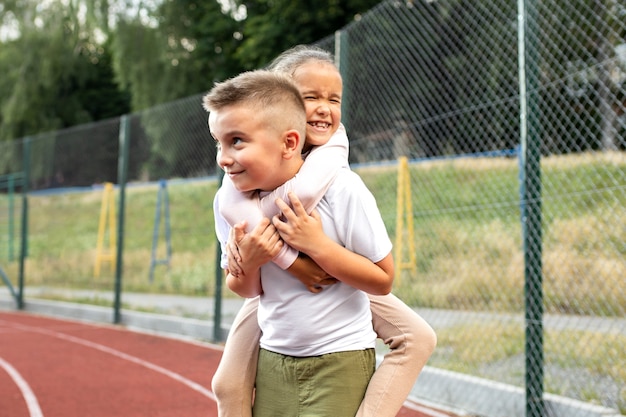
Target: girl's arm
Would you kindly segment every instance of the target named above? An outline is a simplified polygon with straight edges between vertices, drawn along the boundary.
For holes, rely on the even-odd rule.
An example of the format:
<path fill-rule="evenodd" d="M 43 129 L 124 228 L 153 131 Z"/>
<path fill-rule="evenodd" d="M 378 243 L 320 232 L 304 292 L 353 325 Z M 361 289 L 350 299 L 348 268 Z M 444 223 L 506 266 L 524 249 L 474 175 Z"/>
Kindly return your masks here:
<path fill-rule="evenodd" d="M 348 166 L 348 140 L 344 126 L 340 126 L 325 145 L 318 146 L 311 151 L 297 175 L 275 190 L 260 198 L 254 193 L 242 193 L 236 190 L 228 177 L 224 177 L 221 194 L 222 202 L 222 215 L 231 226 L 244 221 L 248 224 L 247 232 L 264 218 L 271 218 L 280 212 L 274 202 L 278 198 L 286 200 L 288 192 L 295 192 L 308 213 L 317 205 L 336 176 L 339 169 Z M 297 257 L 298 251 L 285 244 L 278 254 L 272 261 L 283 269 L 287 269 L 293 264 Z M 238 261 L 242 258 L 238 257 Z"/>
<path fill-rule="evenodd" d="M 288 272 L 298 279 L 301 283 L 305 285 L 310 292 L 317 293 L 321 292 L 325 286 L 331 285 L 337 283 L 337 279 L 330 276 L 327 272 L 322 269 L 309 257 L 301 252 L 295 262 L 288 268 Z"/>
<path fill-rule="evenodd" d="M 316 293 L 321 292 L 324 286 L 331 285 L 339 281 L 329 275 L 317 265 L 314 261 L 304 254 L 300 253 L 292 265 L 288 268 L 288 272 L 301 281 L 310 292 Z M 238 243 L 245 235 L 245 224 L 237 224 L 231 230 L 227 246 L 225 252 L 228 260 L 229 272 L 233 277 L 237 277 L 244 272 L 240 263 L 240 259 Z M 234 268 L 230 265 L 237 265 Z"/>
<path fill-rule="evenodd" d="M 340 168 L 349 167 L 348 160 L 349 144 L 345 129 L 341 124 L 338 129 L 331 137 L 327 143 L 312 149 L 296 176 L 260 199 L 260 206 L 264 216 L 271 218 L 281 212 L 275 204 L 276 198 L 288 201 L 288 192 L 294 192 L 303 205 L 307 213 L 311 212 L 322 198 L 336 176 Z"/>
<path fill-rule="evenodd" d="M 250 232 L 254 226 L 260 223 L 265 217 L 260 209 L 258 192 L 241 192 L 235 188 L 229 177 L 224 176 L 220 190 L 223 202 L 220 207 L 222 208 L 220 213 L 231 227 L 243 223 L 247 224 L 246 232 Z M 287 269 L 295 260 L 299 252 L 287 245 L 283 245 L 278 253 L 272 261 L 278 265 L 283 269 Z M 236 275 L 241 272 L 241 265 L 242 259 L 240 253 L 236 250 L 236 263 L 230 263 L 232 269 Z M 228 249 L 233 252 L 233 245 L 229 244 Z"/>
<path fill-rule="evenodd" d="M 244 235 L 243 229 L 236 230 L 243 236 L 239 240 L 240 245 L 239 249 L 245 256 L 244 270 L 234 273 L 230 267 L 227 255 L 227 243 L 233 233 L 233 229 L 228 224 L 221 214 L 222 200 L 222 188 L 216 193 L 213 204 L 215 227 L 216 234 L 222 250 L 220 265 L 226 272 L 226 282 L 229 288 L 240 296 L 248 298 L 260 295 L 262 291 L 260 272 L 260 267 L 278 253 L 279 249 L 284 245 L 278 234 L 267 218 L 263 219 L 250 233 Z"/>

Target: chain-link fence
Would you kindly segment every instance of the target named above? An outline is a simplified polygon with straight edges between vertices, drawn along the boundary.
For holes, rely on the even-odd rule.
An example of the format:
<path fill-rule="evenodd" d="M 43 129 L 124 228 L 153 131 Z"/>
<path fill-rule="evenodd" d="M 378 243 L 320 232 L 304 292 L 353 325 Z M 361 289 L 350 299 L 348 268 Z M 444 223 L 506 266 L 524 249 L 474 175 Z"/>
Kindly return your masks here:
<path fill-rule="evenodd" d="M 373 190 L 395 246 L 398 274 L 393 292 L 422 314 L 438 332 L 438 346 L 413 393 L 427 402 L 481 416 L 557 415 L 562 416 L 612 415 L 626 412 L 626 92 L 626 4 L 621 0 L 486 1 L 386 1 L 319 45 L 335 53 L 344 78 L 343 119 L 349 132 L 351 165 Z M 217 186 L 214 148 L 199 95 L 128 116 L 128 129 L 121 129 L 117 119 L 0 145 L 0 175 L 23 171 L 26 153 L 30 180 L 26 288 L 84 288 L 112 290 L 115 278 L 115 262 L 104 262 L 102 273 L 95 277 L 96 243 L 121 225 L 105 223 L 105 236 L 100 236 L 104 182 L 119 183 L 121 171 L 126 180 L 123 232 L 123 290 L 214 296 L 215 243 L 211 202 Z M 7 257 L 6 237 L 0 242 L 0 265 L 12 281 L 19 275 L 19 261 Z M 129 141 L 128 159 L 120 162 L 120 138 Z M 4 200 L 0 200 L 0 222 L 8 223 Z M 409 159 L 406 165 L 396 163 L 401 156 Z M 399 179 L 408 177 L 408 188 Z"/>

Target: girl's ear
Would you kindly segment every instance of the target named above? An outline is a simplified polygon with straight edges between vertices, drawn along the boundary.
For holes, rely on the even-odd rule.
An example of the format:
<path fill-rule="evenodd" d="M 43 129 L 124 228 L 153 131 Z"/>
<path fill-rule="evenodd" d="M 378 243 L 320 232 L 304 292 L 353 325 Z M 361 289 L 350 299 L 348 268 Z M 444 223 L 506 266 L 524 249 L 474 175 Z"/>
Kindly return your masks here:
<path fill-rule="evenodd" d="M 300 134 L 297 130 L 292 129 L 285 132 L 284 135 L 284 158 L 291 158 L 295 155 L 296 156 L 300 156 L 302 151 L 302 144 L 301 142 L 302 138 Z"/>

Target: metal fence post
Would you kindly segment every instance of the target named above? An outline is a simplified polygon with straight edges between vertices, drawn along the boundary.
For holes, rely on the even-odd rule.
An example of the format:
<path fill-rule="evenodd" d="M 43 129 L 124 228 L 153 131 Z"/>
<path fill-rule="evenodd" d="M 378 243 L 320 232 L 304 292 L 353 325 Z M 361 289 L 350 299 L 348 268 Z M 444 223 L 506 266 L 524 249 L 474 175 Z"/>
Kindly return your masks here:
<path fill-rule="evenodd" d="M 223 273 L 220 265 L 221 253 L 221 246 L 219 240 L 216 239 L 215 266 L 215 284 L 214 307 L 213 341 L 218 342 L 223 340 L 221 329 L 222 311 L 222 293 Z M 221 186 L 224 174 L 223 170 L 216 164 L 218 188 Z"/>
<path fill-rule="evenodd" d="M 349 94 L 350 88 L 346 84 L 350 79 L 349 75 L 348 38 L 348 33 L 345 31 L 339 30 L 335 32 L 335 57 L 334 57 L 336 66 L 338 67 L 344 83 L 343 87 L 341 107 L 342 107 L 342 124 L 349 130 L 348 128 L 350 124 L 349 119 L 349 112 L 350 106 L 349 101 Z"/>
<path fill-rule="evenodd" d="M 117 249 L 115 278 L 114 321 L 117 324 L 121 322 L 121 292 L 123 261 L 124 226 L 125 212 L 125 192 L 127 176 L 130 141 L 130 125 L 128 115 L 123 115 L 120 120 L 119 144 L 118 175 L 119 192 L 120 192 L 118 215 Z"/>
<path fill-rule="evenodd" d="M 538 33 L 536 0 L 518 0 L 518 28 L 520 101 L 521 187 L 522 200 L 521 205 L 522 232 L 525 266 L 525 282 L 524 286 L 525 304 L 525 357 L 526 417 L 542 417 L 544 413 L 543 392 L 544 367 L 543 348 L 543 312 L 542 259 L 541 170 L 539 104 L 539 82 L 538 51 L 534 40 Z"/>
<path fill-rule="evenodd" d="M 7 179 L 8 195 L 8 217 L 9 221 L 8 226 L 8 260 L 13 262 L 14 258 L 13 242 L 14 236 L 14 195 L 16 183 L 15 174 L 9 174 Z"/>
<path fill-rule="evenodd" d="M 21 245 L 19 266 L 17 305 L 18 309 L 24 309 L 24 304 L 23 296 L 24 292 L 24 280 L 25 260 L 28 255 L 28 200 L 27 196 L 30 180 L 30 159 L 31 139 L 28 137 L 24 139 L 23 146 L 23 166 L 22 189 L 22 208 L 21 231 Z"/>

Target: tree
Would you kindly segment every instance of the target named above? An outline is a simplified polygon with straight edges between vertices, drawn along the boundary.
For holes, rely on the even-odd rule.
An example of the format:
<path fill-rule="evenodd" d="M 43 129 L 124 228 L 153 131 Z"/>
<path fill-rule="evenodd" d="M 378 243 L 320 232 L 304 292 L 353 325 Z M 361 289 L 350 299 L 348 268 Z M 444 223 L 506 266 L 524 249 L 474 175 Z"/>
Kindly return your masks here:
<path fill-rule="evenodd" d="M 200 2 L 193 0 L 184 0 L 178 1 L 166 0 L 153 10 L 145 10 L 135 16 L 119 15 L 113 42 L 115 68 L 119 79 L 123 86 L 131 92 L 133 111 L 139 111 L 169 101 L 178 99 L 209 90 L 215 80 L 228 78 L 241 70 L 235 61 L 231 58 L 239 42 L 236 37 L 240 24 L 228 14 L 222 12 L 220 4 L 215 0 Z M 145 17 L 146 13 L 149 17 L 147 23 Z"/>
<path fill-rule="evenodd" d="M 243 39 L 236 53 L 236 57 L 242 67 L 246 69 L 260 68 L 266 65 L 275 57 L 283 51 L 298 44 L 307 44 L 312 43 L 332 34 L 353 21 L 361 14 L 378 4 L 380 0 L 355 0 L 341 1 L 337 0 L 319 1 L 265 0 L 243 1 L 233 0 L 239 6 L 245 7 L 247 16 L 243 22 Z"/>
<path fill-rule="evenodd" d="M 206 112 L 202 109 L 198 98 L 192 103 L 183 99 L 209 90 L 214 82 L 232 76 L 241 71 L 233 55 L 239 41 L 236 34 L 240 29 L 240 23 L 229 14 L 222 11 L 221 5 L 215 0 L 203 2 L 190 0 L 170 1 L 165 0 L 153 10 L 146 10 L 134 16 L 120 15 L 113 37 L 116 73 L 123 86 L 132 93 L 132 110 L 138 113 L 139 126 L 133 140 L 146 150 L 146 158 L 140 162 L 146 173 L 163 178 L 175 175 L 189 176 L 197 167 L 189 166 L 194 160 L 194 156 L 207 154 L 207 148 L 215 149 L 204 123 L 205 136 L 181 138 L 181 126 L 191 126 L 202 118 L 206 119 Z M 167 102 L 168 106 L 157 106 Z"/>
<path fill-rule="evenodd" d="M 557 153 L 595 149 L 614 150 L 625 145 L 617 143 L 618 119 L 616 111 L 621 105 L 618 100 L 620 92 L 624 89 L 612 75 L 619 73 L 618 61 L 616 57 L 616 47 L 624 42 L 626 31 L 625 20 L 618 18 L 626 13 L 626 7 L 623 2 L 612 0 L 554 0 L 540 4 L 540 23 L 545 32 L 541 34 L 541 66 L 543 81 L 549 87 L 542 98 L 545 102 L 543 123 L 546 142 L 544 152 Z M 550 118 L 569 121 L 556 123 Z M 555 115 L 554 109 L 560 109 Z"/>
<path fill-rule="evenodd" d="M 0 68 L 3 74 L 3 80 L 0 84 L 0 140 L 9 140 L 46 131 L 55 130 L 125 113 L 129 109 L 127 96 L 119 90 L 115 83 L 107 44 L 101 45 L 94 41 L 94 36 L 85 23 L 79 20 L 73 7 L 66 7 L 59 2 L 48 3 L 48 7 L 39 7 L 39 1 L 24 1 L 17 3 L 5 2 L 1 5 L 6 13 L 5 18 L 10 15 L 14 38 L 1 41 Z"/>
<path fill-rule="evenodd" d="M 191 0 L 166 0 L 153 10 L 146 10 L 133 16 L 119 15 L 113 41 L 116 73 L 122 85 L 131 92 L 133 111 L 141 111 L 141 121 L 146 147 L 150 149 L 150 159 L 144 162 L 149 171 L 163 177 L 176 173 L 186 175 L 195 168 L 186 165 L 192 155 L 209 152 L 204 148 L 215 146 L 208 140 L 176 140 L 181 125 L 190 126 L 195 118 L 202 116 L 200 105 L 181 112 L 179 99 L 208 91 L 215 81 L 220 81 L 247 69 L 259 68 L 288 47 L 300 43 L 312 42 L 331 33 L 353 18 L 357 10 L 366 10 L 363 2 L 351 2 L 351 7 L 339 6 L 338 2 L 325 5 L 302 4 L 298 2 L 251 2 L 245 5 L 232 2 L 226 10 L 218 0 L 202 2 Z M 167 109 L 153 108 L 163 102 L 170 102 Z M 246 6 L 247 14 L 238 14 L 242 6 Z"/>
<path fill-rule="evenodd" d="M 122 114 L 129 111 L 139 111 L 170 101 L 207 91 L 215 81 L 230 77 L 243 70 L 262 67 L 282 51 L 296 44 L 314 42 L 342 27 L 377 3 L 373 0 L 313 2 L 272 1 L 164 0 L 156 3 L 100 0 L 59 0 L 42 3 L 36 0 L 0 0 L 0 26 L 5 29 L 0 54 L 0 68 L 3 74 L 0 87 L 0 138 L 5 140 L 93 121 Z"/>

